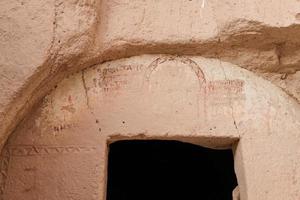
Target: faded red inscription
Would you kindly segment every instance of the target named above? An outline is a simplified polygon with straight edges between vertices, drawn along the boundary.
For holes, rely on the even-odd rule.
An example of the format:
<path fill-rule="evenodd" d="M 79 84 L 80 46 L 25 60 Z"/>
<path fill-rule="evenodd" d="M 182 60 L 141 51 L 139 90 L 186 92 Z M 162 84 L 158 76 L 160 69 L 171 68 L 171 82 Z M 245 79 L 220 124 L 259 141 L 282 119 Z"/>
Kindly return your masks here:
<path fill-rule="evenodd" d="M 116 68 L 105 68 L 101 70 L 101 77 L 102 77 L 99 83 L 99 87 L 103 88 L 103 91 L 106 92 L 113 91 L 117 91 L 124 87 L 126 87 L 128 84 L 128 75 L 131 74 L 133 73 L 131 72 L 136 72 L 141 71 L 142 67 L 141 65 L 133 65 L 135 66 L 129 65 L 123 65 Z"/>
<path fill-rule="evenodd" d="M 244 81 L 242 80 L 236 79 L 234 80 L 223 80 L 211 81 L 207 83 L 206 88 L 206 93 L 209 99 L 209 103 L 212 104 L 216 105 L 220 104 L 220 105 L 224 104 L 228 104 L 234 101 L 237 101 L 244 100 L 245 96 L 244 95 Z"/>

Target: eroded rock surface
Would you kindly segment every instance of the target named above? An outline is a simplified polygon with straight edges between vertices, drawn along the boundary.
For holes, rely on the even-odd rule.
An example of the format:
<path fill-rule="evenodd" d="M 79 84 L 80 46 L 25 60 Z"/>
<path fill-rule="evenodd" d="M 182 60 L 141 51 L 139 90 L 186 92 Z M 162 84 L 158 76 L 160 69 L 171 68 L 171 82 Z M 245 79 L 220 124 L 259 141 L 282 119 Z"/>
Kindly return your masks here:
<path fill-rule="evenodd" d="M 185 55 L 199 55 L 233 63 L 271 81 L 299 102 L 300 97 L 299 70 L 300 23 L 299 19 L 300 7 L 300 2 L 296 0 L 285 1 L 251 0 L 240 1 L 198 0 L 189 1 L 185 0 L 169 0 L 157 2 L 152 1 L 94 0 L 75 0 L 67 1 L 57 0 L 37 1 L 33 0 L 23 1 L 4 0 L 0 4 L 0 120 L 0 141 L 2 146 L 7 137 L 37 102 L 51 90 L 56 84 L 70 73 L 107 61 L 136 55 L 157 53 Z"/>
<path fill-rule="evenodd" d="M 108 62 L 77 72 L 62 80 L 25 120 L 18 126 L 8 141 L 1 155 L 0 198 L 30 200 L 34 197 L 50 200 L 63 199 L 104 200 L 106 188 L 106 171 L 108 144 L 114 141 L 125 139 L 152 139 L 177 140 L 217 149 L 232 149 L 234 154 L 234 166 L 238 181 L 241 199 L 258 200 L 294 200 L 299 198 L 300 155 L 298 154 L 300 143 L 300 105 L 280 89 L 269 82 L 242 68 L 216 59 L 209 59 L 197 56 L 143 55 Z"/>

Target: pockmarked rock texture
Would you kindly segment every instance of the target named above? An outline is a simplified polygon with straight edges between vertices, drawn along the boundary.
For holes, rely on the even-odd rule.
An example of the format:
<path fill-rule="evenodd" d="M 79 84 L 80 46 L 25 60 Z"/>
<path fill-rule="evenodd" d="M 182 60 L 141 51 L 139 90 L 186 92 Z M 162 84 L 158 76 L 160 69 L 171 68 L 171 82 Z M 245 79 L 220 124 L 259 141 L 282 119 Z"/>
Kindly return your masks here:
<path fill-rule="evenodd" d="M 106 192 L 106 175 L 108 144 L 114 141 L 125 139 L 153 139 L 178 140 L 216 149 L 233 148 L 235 168 L 239 186 L 241 200 L 294 200 L 300 198 L 300 156 L 299 152 L 300 138 L 300 104 L 280 89 L 269 82 L 240 67 L 215 59 L 208 59 L 196 56 L 148 55 L 144 55 L 99 64 L 66 77 L 43 100 L 35 109 L 16 129 L 6 144 L 1 155 L 1 182 L 0 198 L 30 200 L 34 197 L 51 200 L 62 199 L 104 200 Z M 234 197 L 238 198 L 235 190 Z"/>
<path fill-rule="evenodd" d="M 300 97 L 299 86 L 299 41 L 300 27 L 299 22 L 300 4 L 298 0 L 283 1 L 253 0 L 240 1 L 236 0 L 227 1 L 209 0 L 166 0 L 157 2 L 152 1 L 122 0 L 73 0 L 67 1 L 55 0 L 38 1 L 34 0 L 20 1 L 3 0 L 0 4 L 0 119 L 0 139 L 2 146 L 8 135 L 40 99 L 45 95 L 64 77 L 71 73 L 105 61 L 148 53 L 188 55 L 200 55 L 205 57 L 214 58 L 233 63 L 256 73 L 271 81 L 299 101 Z"/>

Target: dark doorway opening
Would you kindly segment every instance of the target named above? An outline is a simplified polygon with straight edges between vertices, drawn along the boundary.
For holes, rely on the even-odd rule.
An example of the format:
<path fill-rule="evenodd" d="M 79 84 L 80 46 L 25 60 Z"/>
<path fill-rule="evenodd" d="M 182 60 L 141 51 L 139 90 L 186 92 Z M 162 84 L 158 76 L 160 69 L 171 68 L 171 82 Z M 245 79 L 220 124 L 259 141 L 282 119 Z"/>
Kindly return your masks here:
<path fill-rule="evenodd" d="M 237 182 L 234 170 L 232 150 L 217 150 L 206 148 L 192 144 L 175 141 L 157 140 L 130 140 L 126 141 L 120 141 L 110 144 L 109 149 L 108 167 L 107 200 L 204 200 L 232 200 L 232 190 L 237 186 Z"/>

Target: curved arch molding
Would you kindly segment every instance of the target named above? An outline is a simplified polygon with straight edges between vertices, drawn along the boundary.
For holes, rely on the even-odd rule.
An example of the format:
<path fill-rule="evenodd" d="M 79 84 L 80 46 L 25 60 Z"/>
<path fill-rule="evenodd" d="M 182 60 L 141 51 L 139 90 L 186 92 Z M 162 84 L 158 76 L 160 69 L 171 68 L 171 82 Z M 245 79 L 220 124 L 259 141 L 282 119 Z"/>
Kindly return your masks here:
<path fill-rule="evenodd" d="M 129 139 L 154 139 L 177 140 L 188 142 L 212 148 L 233 148 L 236 172 L 242 199 L 269 199 L 276 200 L 289 199 L 294 200 L 300 198 L 300 156 L 299 152 L 300 140 L 300 105 L 271 83 L 231 64 L 212 59 L 206 59 L 199 57 L 188 57 L 161 55 L 143 55 L 104 63 L 71 75 L 65 79 L 49 94 L 32 114 L 18 126 L 6 144 L 1 156 L 1 168 L 2 172 L 0 194 L 2 198 L 6 197 L 27 199 L 38 193 L 42 199 L 48 195 L 47 191 L 58 191 L 50 196 L 54 199 L 74 198 L 105 199 L 107 144 L 116 140 Z M 40 190 L 31 190 L 27 197 L 25 192 L 34 185 Z M 33 180 L 40 180 L 38 187 Z M 28 184 L 17 184 L 21 181 Z"/>

